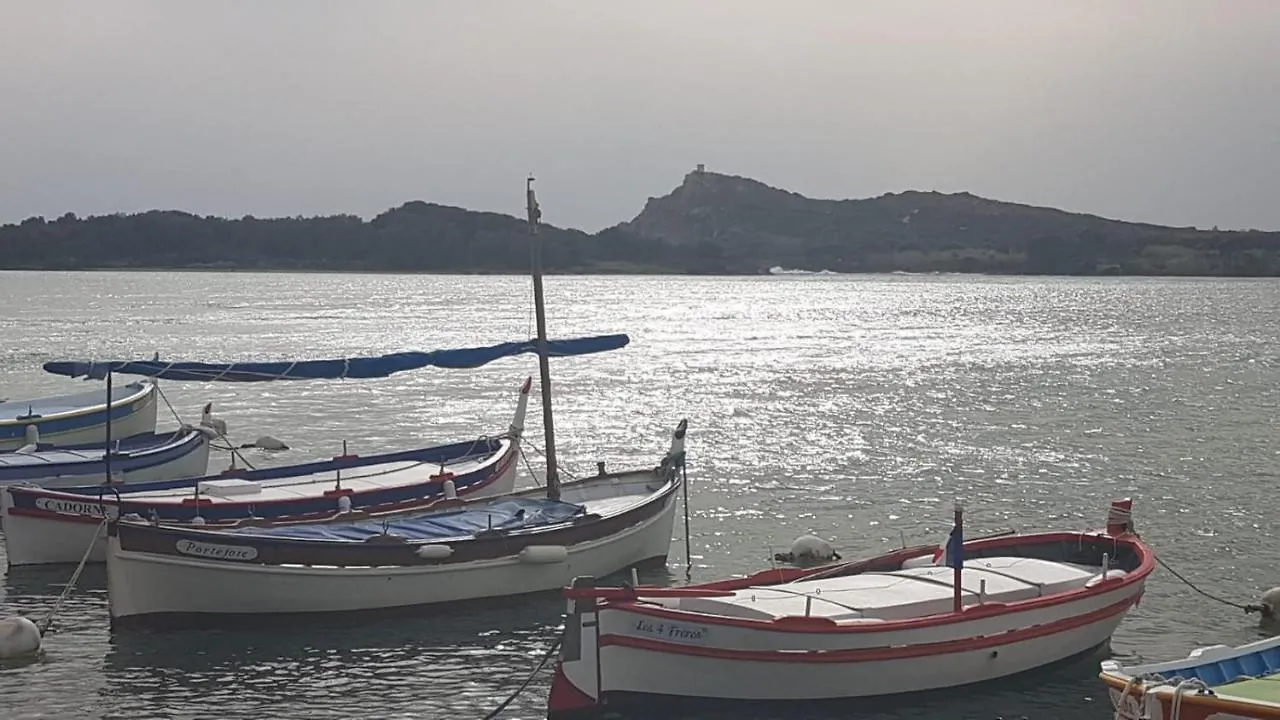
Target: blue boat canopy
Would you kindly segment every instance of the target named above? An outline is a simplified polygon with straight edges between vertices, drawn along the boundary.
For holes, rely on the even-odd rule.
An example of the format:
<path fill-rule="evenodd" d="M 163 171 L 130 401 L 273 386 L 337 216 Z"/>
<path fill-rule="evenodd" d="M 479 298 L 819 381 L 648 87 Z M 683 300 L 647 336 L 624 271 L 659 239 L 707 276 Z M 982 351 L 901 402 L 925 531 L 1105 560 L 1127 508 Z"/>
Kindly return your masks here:
<path fill-rule="evenodd" d="M 103 379 L 108 372 L 182 381 L 255 382 L 282 380 L 338 379 L 361 379 L 386 377 L 394 373 L 429 367 L 456 369 L 476 368 L 502 358 L 538 352 L 536 339 L 475 348 L 447 349 L 424 352 L 404 352 L 371 357 L 313 360 L 223 363 L 168 362 L 157 359 L 136 361 L 50 361 L 42 366 L 46 372 L 65 376 Z M 623 334 L 548 341 L 550 357 L 559 357 L 583 355 L 619 349 L 629 344 L 629 337 Z"/>

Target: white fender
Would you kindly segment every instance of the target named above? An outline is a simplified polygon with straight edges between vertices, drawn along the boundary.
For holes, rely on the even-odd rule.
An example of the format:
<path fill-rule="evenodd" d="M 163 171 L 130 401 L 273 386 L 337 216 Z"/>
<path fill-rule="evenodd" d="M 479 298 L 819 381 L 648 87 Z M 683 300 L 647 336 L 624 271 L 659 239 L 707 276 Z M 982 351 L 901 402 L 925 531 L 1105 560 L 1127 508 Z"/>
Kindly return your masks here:
<path fill-rule="evenodd" d="M 419 547 L 416 552 L 419 557 L 425 559 L 432 559 L 439 560 L 446 559 L 452 555 L 453 551 L 451 546 L 442 544 L 428 544 Z"/>
<path fill-rule="evenodd" d="M 38 628 L 34 622 L 24 616 L 14 616 L 0 619 L 0 658 L 11 658 L 34 654 L 40 650 L 42 639 Z"/>
<path fill-rule="evenodd" d="M 568 559 L 567 547 L 559 545 L 530 545 L 521 550 L 517 557 L 520 561 L 533 564 L 550 564 L 564 562 Z"/>

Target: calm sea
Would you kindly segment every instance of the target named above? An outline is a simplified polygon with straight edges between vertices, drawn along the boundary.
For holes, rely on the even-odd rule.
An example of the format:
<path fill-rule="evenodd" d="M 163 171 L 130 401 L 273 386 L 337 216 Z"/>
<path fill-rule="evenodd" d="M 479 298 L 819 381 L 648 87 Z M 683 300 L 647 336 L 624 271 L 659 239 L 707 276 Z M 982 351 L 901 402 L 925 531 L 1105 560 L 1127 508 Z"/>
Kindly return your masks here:
<path fill-rule="evenodd" d="M 689 418 L 693 580 L 707 580 L 762 568 L 798 534 L 829 536 L 845 558 L 945 536 L 953 497 L 966 497 L 969 532 L 1098 526 L 1111 499 L 1132 495 L 1138 527 L 1165 561 L 1205 588 L 1242 603 L 1280 582 L 1275 526 L 1280 449 L 1280 283 L 1273 280 L 1007 278 L 955 276 L 782 276 L 745 278 L 551 277 L 547 284 L 551 336 L 630 333 L 631 346 L 605 355 L 553 360 L 558 446 L 569 471 L 591 472 L 599 459 L 617 467 L 655 463 L 679 419 Z M 556 596 L 461 611 L 359 620 L 327 618 L 265 629 L 151 633 L 108 630 L 104 572 L 90 567 L 67 602 L 41 660 L 0 668 L 0 718 L 40 718 L 481 718 L 521 682 L 557 632 L 562 605 Z M 530 282 L 524 277 L 272 274 L 0 272 L 0 397 L 70 393 L 90 385 L 41 373 L 41 362 L 60 358 L 282 359 L 350 356 L 488 344 L 532 336 Z M 282 453 L 250 452 L 254 464 L 286 463 L 350 451 L 373 452 L 503 431 L 519 386 L 537 367 L 527 355 L 473 371 L 422 370 L 382 380 L 235 385 L 163 384 L 166 396 L 186 421 L 210 400 L 237 442 L 272 434 L 292 446 Z M 1109 718 L 1111 709 L 1096 675 L 1099 655 L 1015 684 L 954 692 L 862 718 Z M 1143 601 L 1118 630 L 1111 652 L 1124 658 L 1169 659 L 1204 644 L 1245 642 L 1260 636 L 1255 617 L 1215 604 L 1158 569 Z M 71 567 L 0 574 L 0 613 L 47 610 L 70 576 Z M 549 676 L 543 674 L 502 717 L 542 718 Z M 678 527 L 667 572 L 647 580 L 682 583 L 686 560 Z M 722 717 L 851 717 L 850 712 L 787 714 L 738 708 Z M 533 421 L 528 436 L 541 447 L 541 421 Z"/>

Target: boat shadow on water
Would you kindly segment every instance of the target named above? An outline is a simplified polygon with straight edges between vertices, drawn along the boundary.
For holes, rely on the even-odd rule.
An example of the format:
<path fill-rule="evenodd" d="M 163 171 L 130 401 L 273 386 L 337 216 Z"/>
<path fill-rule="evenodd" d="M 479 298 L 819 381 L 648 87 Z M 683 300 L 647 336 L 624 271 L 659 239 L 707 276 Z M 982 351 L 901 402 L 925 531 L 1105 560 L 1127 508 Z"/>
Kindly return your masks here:
<path fill-rule="evenodd" d="M 606 720 L 824 720 L 903 720 L 909 718 L 928 718 L 932 720 L 1062 720 L 1106 718 L 1112 710 L 1105 688 L 1097 680 L 1100 662 L 1112 655 L 1108 645 L 1102 645 L 1072 657 L 1016 675 L 966 686 L 881 697 L 811 701 L 729 701 L 705 699 L 621 696 L 606 713 L 589 716 Z"/>

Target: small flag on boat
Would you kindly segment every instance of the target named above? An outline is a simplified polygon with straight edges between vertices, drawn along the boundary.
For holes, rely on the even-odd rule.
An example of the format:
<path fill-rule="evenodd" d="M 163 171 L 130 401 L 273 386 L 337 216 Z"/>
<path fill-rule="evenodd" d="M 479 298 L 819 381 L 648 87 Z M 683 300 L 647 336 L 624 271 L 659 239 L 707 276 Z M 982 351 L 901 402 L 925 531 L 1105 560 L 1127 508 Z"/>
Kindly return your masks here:
<path fill-rule="evenodd" d="M 954 525 L 946 541 L 935 551 L 932 559 L 935 566 L 946 566 L 959 569 L 963 567 L 963 518 L 961 505 L 957 501 Z"/>
<path fill-rule="evenodd" d="M 953 528 L 942 550 L 941 564 L 949 567 L 958 568 L 963 567 L 963 526 L 957 523 Z"/>

